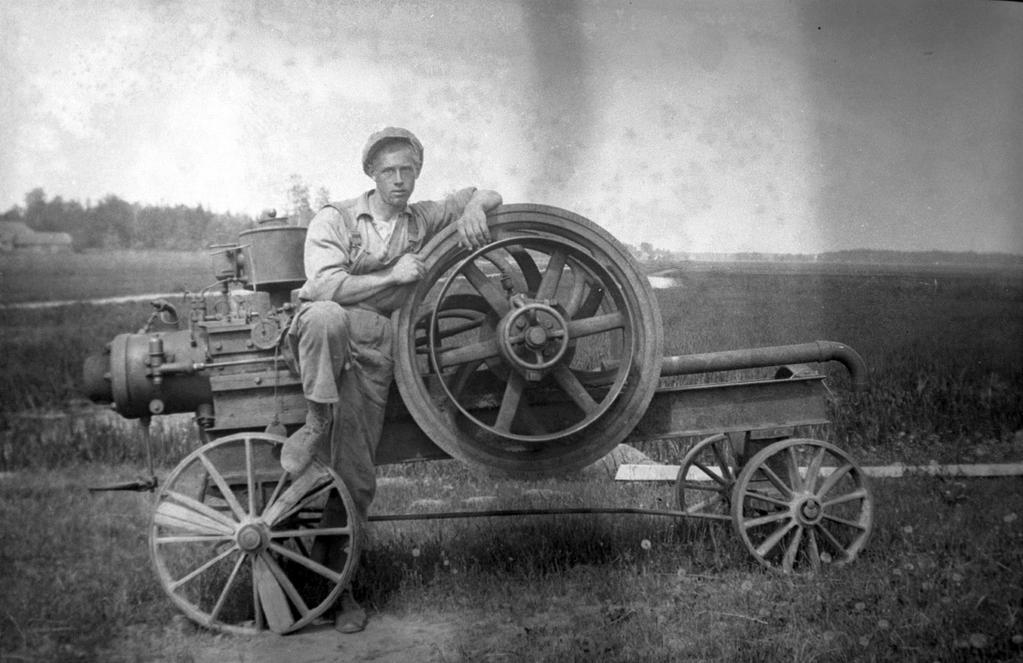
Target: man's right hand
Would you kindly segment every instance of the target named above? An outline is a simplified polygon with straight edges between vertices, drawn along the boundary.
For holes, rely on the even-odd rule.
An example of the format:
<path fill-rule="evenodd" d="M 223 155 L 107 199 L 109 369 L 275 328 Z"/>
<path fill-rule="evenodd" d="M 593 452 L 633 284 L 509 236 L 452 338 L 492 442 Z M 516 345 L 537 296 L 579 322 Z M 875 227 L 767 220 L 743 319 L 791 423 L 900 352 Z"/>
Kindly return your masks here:
<path fill-rule="evenodd" d="M 408 253 L 402 255 L 396 263 L 391 268 L 391 276 L 395 283 L 402 284 L 411 283 L 417 281 L 425 275 L 426 269 L 425 263 L 419 255 L 412 253 Z"/>

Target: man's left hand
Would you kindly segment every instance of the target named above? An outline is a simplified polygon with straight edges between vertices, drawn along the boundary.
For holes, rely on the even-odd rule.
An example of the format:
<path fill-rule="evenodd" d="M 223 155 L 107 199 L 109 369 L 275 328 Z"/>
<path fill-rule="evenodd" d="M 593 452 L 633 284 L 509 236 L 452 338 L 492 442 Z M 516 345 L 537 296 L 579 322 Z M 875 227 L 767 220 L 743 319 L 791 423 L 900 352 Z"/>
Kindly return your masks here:
<path fill-rule="evenodd" d="M 471 249 L 476 249 L 490 242 L 491 238 L 485 212 L 482 207 L 474 205 L 466 208 L 462 216 L 455 222 L 458 230 L 460 246 Z"/>

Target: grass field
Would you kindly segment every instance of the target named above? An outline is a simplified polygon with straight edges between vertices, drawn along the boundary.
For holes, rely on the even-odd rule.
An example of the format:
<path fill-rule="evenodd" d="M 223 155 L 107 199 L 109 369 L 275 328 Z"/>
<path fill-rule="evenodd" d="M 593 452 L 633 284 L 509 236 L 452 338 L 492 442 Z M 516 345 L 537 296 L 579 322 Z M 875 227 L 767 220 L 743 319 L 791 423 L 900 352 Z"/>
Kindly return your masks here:
<path fill-rule="evenodd" d="M 778 577 L 758 569 L 729 527 L 642 517 L 570 516 L 378 525 L 358 591 L 372 609 L 394 615 L 431 615 L 458 626 L 435 660 L 849 660 L 1013 660 L 1023 656 L 1023 493 L 1019 480 L 914 479 L 876 482 L 878 507 L 874 537 L 855 564 L 811 578 Z M 117 334 L 137 329 L 149 314 L 145 304 L 3 311 L 0 370 L 0 614 L 0 658 L 7 660 L 200 660 L 217 637 L 180 623 L 149 568 L 145 531 L 150 495 L 128 493 L 88 495 L 85 486 L 133 478 L 142 472 L 143 456 L 136 431 L 127 422 L 78 416 L 76 385 L 83 357 Z M 871 389 L 853 396 L 840 366 L 826 367 L 837 395 L 832 438 L 862 463 L 1023 461 L 1023 303 L 1023 277 L 1020 273 L 693 265 L 685 267 L 679 289 L 658 291 L 670 353 L 698 352 L 826 339 L 847 343 L 862 353 L 870 368 Z M 458 508 L 470 497 L 496 495 L 500 506 L 654 505 L 673 501 L 671 487 L 590 481 L 497 482 L 475 476 L 453 462 L 381 468 L 387 480 L 374 507 L 379 512 L 407 511 L 414 500 L 431 497 Z M 209 267 L 186 259 L 158 263 L 119 256 L 76 256 L 73 270 L 52 272 L 52 263 L 21 264 L 16 279 L 3 264 L 3 302 L 195 289 L 207 284 Z M 156 458 L 162 476 L 198 442 L 185 416 L 153 421 Z M 645 449 L 665 460 L 678 461 L 679 444 Z"/>

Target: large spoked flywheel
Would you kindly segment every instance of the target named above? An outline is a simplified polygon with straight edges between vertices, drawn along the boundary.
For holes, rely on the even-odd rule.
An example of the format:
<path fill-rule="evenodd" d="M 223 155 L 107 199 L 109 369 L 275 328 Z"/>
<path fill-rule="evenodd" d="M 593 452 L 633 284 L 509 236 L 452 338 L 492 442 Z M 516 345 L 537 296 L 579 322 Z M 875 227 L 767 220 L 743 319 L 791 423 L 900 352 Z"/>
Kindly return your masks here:
<path fill-rule="evenodd" d="M 663 344 L 660 311 L 648 283 L 626 250 L 605 230 L 571 212 L 542 205 L 505 205 L 488 215 L 493 242 L 472 252 L 459 246 L 455 227 L 443 231 L 423 249 L 428 269 L 400 310 L 395 354 L 397 383 L 405 404 L 418 424 L 442 450 L 468 463 L 520 477 L 552 475 L 580 468 L 606 454 L 630 432 L 644 412 L 657 386 Z"/>

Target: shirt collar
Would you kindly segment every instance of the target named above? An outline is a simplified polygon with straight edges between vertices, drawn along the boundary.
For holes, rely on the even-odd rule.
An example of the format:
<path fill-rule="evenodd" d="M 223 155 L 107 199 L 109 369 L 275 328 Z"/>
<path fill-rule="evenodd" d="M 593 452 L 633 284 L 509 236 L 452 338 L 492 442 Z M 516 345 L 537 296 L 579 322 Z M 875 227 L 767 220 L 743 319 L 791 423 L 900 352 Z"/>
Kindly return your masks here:
<path fill-rule="evenodd" d="M 370 207 L 369 196 L 375 194 L 375 188 L 365 192 L 357 199 L 354 211 L 357 219 L 365 217 L 371 220 L 374 218 Z M 407 202 L 405 208 L 399 215 L 408 217 L 412 214 Z"/>

